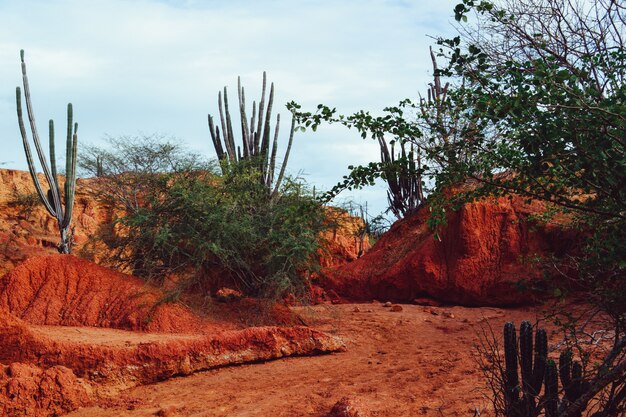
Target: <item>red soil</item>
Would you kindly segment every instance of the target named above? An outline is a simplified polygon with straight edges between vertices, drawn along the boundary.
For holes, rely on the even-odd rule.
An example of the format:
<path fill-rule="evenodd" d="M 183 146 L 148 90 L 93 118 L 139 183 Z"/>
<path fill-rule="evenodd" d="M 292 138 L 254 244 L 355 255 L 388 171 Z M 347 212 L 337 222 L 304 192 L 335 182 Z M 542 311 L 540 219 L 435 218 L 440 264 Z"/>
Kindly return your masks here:
<path fill-rule="evenodd" d="M 311 355 L 344 349 L 342 340 L 305 327 L 258 327 L 230 331 L 237 325 L 213 321 L 196 316 L 191 310 L 178 304 L 162 302 L 164 294 L 133 277 L 118 273 L 69 255 L 51 255 L 28 260 L 0 279 L 0 364 L 27 363 L 35 369 L 35 380 L 25 384 L 17 398 L 7 389 L 0 391 L 0 402 L 11 410 L 22 410 L 29 415 L 47 416 L 73 409 L 85 403 L 84 397 L 77 394 L 86 389 L 91 399 L 114 396 L 122 389 L 217 367 L 254 361 L 274 359 L 294 355 Z M 45 401 L 63 397 L 76 394 L 77 401 L 62 402 L 46 411 Z M 51 378 L 62 378 L 55 388 L 40 388 Z"/>
<path fill-rule="evenodd" d="M 537 255 L 561 255 L 570 251 L 576 243 L 576 233 L 561 226 L 530 221 L 529 216 L 542 213 L 546 207 L 539 203 L 525 204 L 521 197 L 512 197 L 464 204 L 460 210 L 447 214 L 447 225 L 441 232 L 438 241 L 426 223 L 429 215 L 427 207 L 397 223 L 360 259 L 326 272 L 319 284 L 327 290 L 332 290 L 348 300 L 362 301 L 375 299 L 409 302 L 417 298 L 430 297 L 446 302 L 465 305 L 503 305 L 526 304 L 536 299 L 534 294 L 520 291 L 518 283 L 523 280 L 537 283 L 541 277 L 541 269 L 523 259 Z"/>
<path fill-rule="evenodd" d="M 0 307 L 31 324 L 76 326 L 92 326 L 155 332 L 189 332 L 198 331 L 202 325 L 202 321 L 190 311 L 177 304 L 160 302 L 165 295 L 158 290 L 150 287 L 137 278 L 114 271 L 73 256 L 57 254 L 29 259 L 0 279 Z"/>
<path fill-rule="evenodd" d="M 349 397 L 353 407 L 360 406 L 363 413 L 369 409 L 372 417 L 470 417 L 477 407 L 483 417 L 492 417 L 486 381 L 475 358 L 474 344 L 479 341 L 479 332 L 489 324 L 499 336 L 504 321 L 532 320 L 544 313 L 538 308 L 501 309 L 497 308 L 427 307 L 404 305 L 401 312 L 393 312 L 379 303 L 354 305 L 325 305 L 295 308 L 307 323 L 328 333 L 336 334 L 346 341 L 347 349 L 344 353 L 303 358 L 295 357 L 277 361 L 212 370 L 149 385 L 140 386 L 124 392 L 116 403 L 105 402 L 73 412 L 67 417 L 151 417 L 164 410 L 170 410 L 177 417 L 325 417 L 342 397 Z M 541 324 L 549 331 L 550 349 L 561 339 L 545 321 Z"/>
<path fill-rule="evenodd" d="M 86 389 L 69 369 L 59 366 L 43 369 L 29 364 L 13 363 L 8 366 L 0 364 L 0 410 L 3 416 L 19 417 L 49 415 L 60 415 L 86 405 L 90 402 Z"/>

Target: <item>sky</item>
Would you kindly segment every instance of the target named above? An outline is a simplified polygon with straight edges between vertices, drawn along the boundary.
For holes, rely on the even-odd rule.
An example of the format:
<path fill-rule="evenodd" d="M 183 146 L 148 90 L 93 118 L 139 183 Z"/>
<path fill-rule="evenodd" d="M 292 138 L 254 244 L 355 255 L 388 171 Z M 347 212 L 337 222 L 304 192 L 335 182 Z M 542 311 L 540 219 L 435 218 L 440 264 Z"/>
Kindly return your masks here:
<path fill-rule="evenodd" d="M 66 104 L 73 102 L 75 120 L 79 123 L 79 146 L 84 143 L 102 145 L 106 136 L 159 134 L 168 137 L 205 156 L 215 157 L 207 125 L 207 114 L 217 115 L 217 92 L 228 85 L 232 100 L 236 100 L 237 76 L 241 76 L 249 105 L 260 97 L 263 70 L 275 85 L 275 109 L 281 113 L 281 144 L 287 143 L 289 114 L 284 105 L 293 99 L 311 112 L 321 102 L 346 115 L 363 109 L 376 114 L 405 98 L 417 98 L 433 77 L 428 48 L 434 42 L 433 37 L 453 35 L 453 7 L 459 0 L 57 0 L 0 0 L 0 163 L 2 168 L 27 169 L 15 112 L 15 87 L 22 84 L 18 51 L 24 48 L 35 116 L 42 139 L 47 139 L 47 120 L 55 119 L 58 140 L 64 141 Z M 379 147 L 372 139 L 362 140 L 357 132 L 340 126 L 324 126 L 316 132 L 297 132 L 287 170 L 291 175 L 300 175 L 319 190 L 328 190 L 348 173 L 348 166 L 379 160 Z M 384 184 L 339 195 L 338 204 L 351 200 L 368 206 L 371 215 L 386 209 L 386 189 Z"/>

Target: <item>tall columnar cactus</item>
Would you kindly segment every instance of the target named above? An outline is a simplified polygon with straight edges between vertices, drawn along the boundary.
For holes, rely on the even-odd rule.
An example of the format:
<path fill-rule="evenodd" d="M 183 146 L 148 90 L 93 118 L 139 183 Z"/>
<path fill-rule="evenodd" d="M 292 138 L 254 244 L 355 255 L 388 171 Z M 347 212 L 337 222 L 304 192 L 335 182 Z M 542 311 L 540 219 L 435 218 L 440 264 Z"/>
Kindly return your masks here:
<path fill-rule="evenodd" d="M 531 322 L 523 321 L 520 326 L 519 359 L 514 323 L 506 323 L 504 329 L 505 359 L 505 372 L 504 376 L 505 392 L 505 402 L 507 409 L 507 416 L 532 417 L 539 415 L 539 411 L 537 399 L 543 382 L 547 357 L 547 336 L 545 331 L 538 328 L 535 335 L 534 350 L 533 349 L 533 335 Z M 518 366 L 518 360 L 523 383 L 519 384 Z"/>
<path fill-rule="evenodd" d="M 276 126 L 272 135 L 271 120 L 274 96 L 274 83 L 271 84 L 266 110 L 265 106 L 267 81 L 264 71 L 261 99 L 257 108 L 256 101 L 252 106 L 252 113 L 249 120 L 246 111 L 245 91 L 241 84 L 240 77 L 238 77 L 238 87 L 239 111 L 241 123 L 241 145 L 236 147 L 228 98 L 227 88 L 224 87 L 222 101 L 222 93 L 218 92 L 218 104 L 221 130 L 216 124 L 212 116 L 208 115 L 209 129 L 215 150 L 225 172 L 230 162 L 247 161 L 260 173 L 260 180 L 268 191 L 268 195 L 272 197 L 276 196 L 284 176 L 286 167 L 291 149 L 295 128 L 295 117 L 292 116 L 291 125 L 287 147 L 278 176 L 275 176 L 280 114 L 276 115 Z"/>
<path fill-rule="evenodd" d="M 524 320 L 520 326 L 520 339 L 518 348 L 514 324 L 509 322 L 504 325 L 505 364 L 502 377 L 504 392 L 505 417 L 535 417 L 540 415 L 543 408 L 546 417 L 557 417 L 572 404 L 581 397 L 583 393 L 588 387 L 588 383 L 583 377 L 582 365 L 576 361 L 572 361 L 572 350 L 563 351 L 560 355 L 558 369 L 556 363 L 552 360 L 548 360 L 547 349 L 547 335 L 545 330 L 537 328 L 533 347 L 532 326 L 530 322 Z M 558 380 L 559 376 L 565 392 L 563 398 L 559 398 Z M 519 384 L 518 362 L 520 367 L 522 380 Z M 579 411 L 574 417 L 580 417 L 583 411 Z M 543 397 L 539 395 L 544 384 Z"/>
<path fill-rule="evenodd" d="M 77 123 L 73 123 L 72 103 L 68 103 L 67 112 L 66 167 L 64 189 L 62 195 L 57 174 L 54 132 L 54 124 L 52 120 L 49 121 L 49 138 L 50 168 L 47 163 L 45 154 L 40 142 L 32 106 L 23 49 L 20 53 L 23 84 L 27 112 L 34 145 L 45 177 L 48 184 L 48 191 L 45 192 L 38 178 L 23 118 L 21 87 L 16 87 L 16 100 L 18 121 L 29 170 L 38 195 L 48 212 L 57 220 L 60 237 L 58 248 L 60 253 L 71 253 L 72 239 L 70 228 L 75 195 L 77 148 Z"/>
<path fill-rule="evenodd" d="M 559 359 L 559 374 L 565 393 L 562 403 L 564 408 L 573 403 L 581 397 L 582 393 L 586 390 L 588 382 L 583 379 L 583 371 L 581 363 L 577 361 L 572 361 L 572 351 L 568 349 L 562 352 Z M 572 417 L 580 417 L 582 413 L 580 412 Z"/>
<path fill-rule="evenodd" d="M 549 360 L 546 367 L 545 380 L 544 406 L 546 417 L 558 417 L 558 383 L 557 368 L 555 362 L 551 360 Z"/>

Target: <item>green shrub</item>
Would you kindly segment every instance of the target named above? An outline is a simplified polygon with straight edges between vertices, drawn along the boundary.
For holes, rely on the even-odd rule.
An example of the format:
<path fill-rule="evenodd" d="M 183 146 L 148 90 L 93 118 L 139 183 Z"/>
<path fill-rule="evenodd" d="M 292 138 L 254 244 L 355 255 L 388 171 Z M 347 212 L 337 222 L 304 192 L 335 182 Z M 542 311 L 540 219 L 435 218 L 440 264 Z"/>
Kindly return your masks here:
<path fill-rule="evenodd" d="M 225 166 L 222 176 L 209 164 L 199 161 L 189 164 L 190 158 L 178 148 L 164 147 L 160 140 L 140 141 L 142 146 L 129 148 L 127 141 L 123 147 L 124 158 L 129 159 L 129 149 L 147 154 L 145 147 L 168 151 L 151 153 L 158 158 L 166 157 L 182 160 L 186 163 L 172 163 L 158 172 L 147 172 L 139 165 L 122 173 L 98 178 L 99 194 L 110 203 L 124 209 L 124 213 L 115 220 L 115 236 L 108 235 L 106 242 L 113 250 L 109 257 L 111 263 L 158 283 L 171 273 L 187 278 L 181 283 L 194 286 L 196 290 L 207 292 L 225 285 L 233 286 L 250 295 L 274 298 L 290 293 L 302 296 L 306 290 L 306 274 L 317 269 L 320 232 L 329 226 L 323 206 L 299 179 L 286 177 L 277 196 L 270 198 L 265 187 L 258 177 L 259 172 L 249 160 Z M 106 161 L 115 159 L 120 150 L 112 149 L 104 159 L 106 172 Z M 104 155 L 96 149 L 91 149 L 91 155 Z M 124 196 L 124 202 L 115 201 L 118 195 Z M 160 162 L 146 161 L 148 167 Z M 136 181 L 139 173 L 142 181 Z"/>

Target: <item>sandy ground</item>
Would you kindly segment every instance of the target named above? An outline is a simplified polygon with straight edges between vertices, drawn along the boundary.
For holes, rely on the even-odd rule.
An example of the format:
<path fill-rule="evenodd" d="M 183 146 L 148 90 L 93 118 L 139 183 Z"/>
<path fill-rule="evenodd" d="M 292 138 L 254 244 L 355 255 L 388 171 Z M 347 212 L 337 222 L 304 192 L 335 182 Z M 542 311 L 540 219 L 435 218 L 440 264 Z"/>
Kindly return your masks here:
<path fill-rule="evenodd" d="M 303 357 L 213 370 L 129 390 L 117 401 L 103 403 L 99 406 L 79 410 L 68 415 L 74 417 L 132 416 L 137 417 L 160 415 L 181 416 L 304 416 L 323 417 L 331 408 L 343 395 L 358 398 L 370 406 L 373 416 L 472 416 L 477 407 L 483 416 L 489 415 L 489 401 L 485 396 L 484 379 L 474 358 L 477 333 L 488 322 L 498 333 L 505 321 L 535 320 L 537 313 L 531 308 L 506 310 L 494 308 L 430 307 L 404 305 L 401 312 L 393 312 L 379 303 L 369 304 L 304 307 L 296 309 L 308 324 L 344 338 L 348 348 L 347 352 L 315 357 Z"/>

